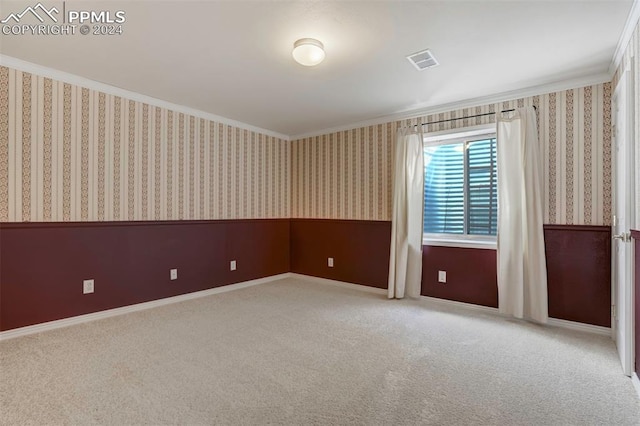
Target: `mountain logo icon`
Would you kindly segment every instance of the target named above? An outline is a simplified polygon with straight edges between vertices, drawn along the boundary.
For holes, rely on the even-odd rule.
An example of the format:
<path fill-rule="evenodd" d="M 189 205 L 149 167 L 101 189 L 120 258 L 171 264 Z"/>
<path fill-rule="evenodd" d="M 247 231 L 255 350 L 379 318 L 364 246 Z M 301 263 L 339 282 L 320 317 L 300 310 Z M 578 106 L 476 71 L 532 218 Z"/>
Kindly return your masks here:
<path fill-rule="evenodd" d="M 59 22 L 56 17 L 52 14 L 58 14 L 59 12 L 57 8 L 53 7 L 51 9 L 47 9 L 42 3 L 37 3 L 36 6 L 30 6 L 20 13 L 11 13 L 4 19 L 0 23 L 5 24 L 12 20 L 16 23 L 19 23 L 22 18 L 26 15 L 30 14 L 36 17 L 41 23 L 46 22 L 44 18 L 48 17 L 50 19 L 55 23 Z"/>

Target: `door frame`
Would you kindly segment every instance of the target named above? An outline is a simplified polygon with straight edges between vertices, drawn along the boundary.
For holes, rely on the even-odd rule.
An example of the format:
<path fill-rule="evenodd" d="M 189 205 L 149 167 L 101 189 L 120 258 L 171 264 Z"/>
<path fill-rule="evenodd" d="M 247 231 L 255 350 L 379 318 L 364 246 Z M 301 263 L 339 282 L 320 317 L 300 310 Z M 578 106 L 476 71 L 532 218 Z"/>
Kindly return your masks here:
<path fill-rule="evenodd" d="M 622 291 L 624 296 L 621 302 L 624 306 L 625 318 L 625 327 L 623 352 L 618 348 L 621 363 L 624 375 L 631 376 L 634 371 L 635 349 L 634 314 L 633 253 L 630 235 L 630 229 L 634 227 L 635 217 L 633 213 L 635 204 L 634 149 L 634 63 L 627 60 L 612 98 L 612 112 L 614 128 L 611 154 L 612 166 L 612 211 L 616 214 L 618 171 L 616 148 L 618 135 L 623 132 L 625 142 L 626 190 L 623 195 L 626 200 L 627 229 L 621 230 L 623 237 L 618 239 L 615 236 L 612 240 L 612 281 L 611 285 L 612 297 L 611 327 L 613 339 L 618 347 L 618 327 L 616 327 L 616 317 L 619 317 L 618 294 Z M 622 254 L 625 258 L 624 272 L 625 277 L 622 289 L 618 288 L 618 248 L 619 244 L 625 244 Z M 619 99 L 624 95 L 622 107 L 623 128 L 618 128 L 618 115 L 617 108 Z M 616 232 L 616 217 L 614 215 L 612 225 L 612 235 Z"/>

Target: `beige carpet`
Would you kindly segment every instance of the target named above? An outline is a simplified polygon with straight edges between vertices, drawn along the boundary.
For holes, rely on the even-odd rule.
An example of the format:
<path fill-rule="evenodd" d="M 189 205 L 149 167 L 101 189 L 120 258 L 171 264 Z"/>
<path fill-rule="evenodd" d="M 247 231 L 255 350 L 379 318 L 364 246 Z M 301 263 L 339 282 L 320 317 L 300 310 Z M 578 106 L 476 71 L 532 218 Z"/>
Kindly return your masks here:
<path fill-rule="evenodd" d="M 431 306 L 425 301 L 388 301 L 384 296 L 294 279 L 287 279 L 272 283 L 16 339 L 0 342 L 0 423 L 8 425 L 45 424 L 346 424 L 379 425 L 405 424 L 576 425 L 640 425 L 640 403 L 630 380 L 622 375 L 612 341 L 605 337 L 508 320 L 487 314 Z"/>

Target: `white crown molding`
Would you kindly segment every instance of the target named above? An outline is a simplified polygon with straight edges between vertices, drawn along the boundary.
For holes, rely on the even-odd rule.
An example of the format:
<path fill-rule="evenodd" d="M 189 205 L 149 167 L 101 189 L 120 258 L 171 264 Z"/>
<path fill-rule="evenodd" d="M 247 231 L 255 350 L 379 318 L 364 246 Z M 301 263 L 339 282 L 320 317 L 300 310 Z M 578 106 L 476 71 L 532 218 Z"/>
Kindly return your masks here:
<path fill-rule="evenodd" d="M 112 95 L 136 101 L 201 118 L 274 137 L 287 141 L 291 140 L 288 135 L 283 134 L 224 117 L 181 105 L 176 104 L 124 89 L 47 67 L 29 62 L 21 60 L 17 58 L 0 54 L 0 65 L 75 85 L 91 89 Z"/>
<path fill-rule="evenodd" d="M 185 106 L 172 103 L 96 81 L 22 60 L 6 55 L 0 54 L 0 65 L 61 81 L 113 95 L 205 119 L 264 134 L 288 141 L 349 130 L 397 121 L 410 119 L 438 113 L 473 107 L 515 99 L 610 82 L 613 74 L 605 73 L 599 74 L 511 91 L 444 104 L 409 110 L 337 127 L 328 128 L 292 136 L 287 135 Z M 640 10 L 637 6 L 640 0 L 635 0 L 634 10 Z"/>
<path fill-rule="evenodd" d="M 607 83 L 611 81 L 611 76 L 607 73 L 602 73 L 536 86 L 480 97 L 443 104 L 405 111 L 372 119 L 349 124 L 296 135 L 290 136 L 290 140 L 294 140 L 323 135 L 402 120 L 411 119 L 428 115 L 446 112 L 501 102 L 516 99 L 573 89 L 598 84 Z"/>
<path fill-rule="evenodd" d="M 609 74 L 613 79 L 615 72 L 621 61 L 636 28 L 640 21 L 640 0 L 634 0 L 634 1 L 617 45 L 616 49 L 609 67 Z"/>
<path fill-rule="evenodd" d="M 291 277 L 290 272 L 248 281 L 180 295 L 142 303 L 107 310 L 38 324 L 0 332 L 0 341 L 6 340 L 52 330 L 111 317 L 140 311 L 166 305 L 222 293 L 263 284 L 282 279 Z"/>

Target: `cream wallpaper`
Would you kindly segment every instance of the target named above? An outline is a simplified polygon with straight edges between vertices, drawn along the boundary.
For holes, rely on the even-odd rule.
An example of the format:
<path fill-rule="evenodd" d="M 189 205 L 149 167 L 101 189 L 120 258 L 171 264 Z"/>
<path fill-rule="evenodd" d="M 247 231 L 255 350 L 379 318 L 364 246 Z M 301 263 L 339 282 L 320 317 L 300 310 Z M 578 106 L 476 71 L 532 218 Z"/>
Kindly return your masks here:
<path fill-rule="evenodd" d="M 610 111 L 611 83 L 597 85 L 421 117 L 423 123 L 473 115 L 528 105 L 536 105 L 538 113 L 539 139 L 544 148 L 545 186 L 544 222 L 550 224 L 582 224 L 609 225 L 611 217 L 611 117 Z M 399 125 L 416 124 L 418 119 L 378 125 L 297 140 L 292 143 L 292 216 L 298 218 L 322 218 L 376 220 L 390 220 L 392 196 L 392 155 L 396 129 Z M 454 121 L 425 126 L 427 132 L 452 129 L 495 122 L 495 115 Z"/>
<path fill-rule="evenodd" d="M 246 130 L 76 86 L 0 66 L 0 222 L 45 221 L 91 221 L 274 218 L 290 218 L 290 142 Z"/>
<path fill-rule="evenodd" d="M 379 220 L 391 220 L 393 146 L 396 128 L 395 122 L 298 140 L 292 142 L 292 216 L 298 218 L 317 218 Z"/>
<path fill-rule="evenodd" d="M 397 126 L 444 120 L 534 104 L 538 109 L 540 142 L 543 146 L 545 171 L 545 223 L 610 225 L 611 211 L 611 84 L 607 83 L 406 120 L 302 139 L 292 142 L 7 68 L 0 66 L 0 221 L 90 221 L 270 218 L 316 218 L 378 220 L 391 220 L 393 143 Z M 428 125 L 425 131 L 444 130 L 494 122 L 495 115 Z M 638 50 L 638 28 L 626 55 Z"/>
<path fill-rule="evenodd" d="M 617 86 L 623 65 L 628 61 L 632 61 L 635 67 L 634 82 L 634 89 L 635 93 L 634 97 L 635 105 L 635 126 L 634 130 L 635 140 L 635 145 L 636 195 L 636 228 L 640 227 L 640 172 L 637 171 L 640 170 L 640 21 L 636 25 L 633 35 L 626 49 L 621 62 L 617 65 L 617 69 L 614 76 L 613 85 L 614 91 Z"/>

